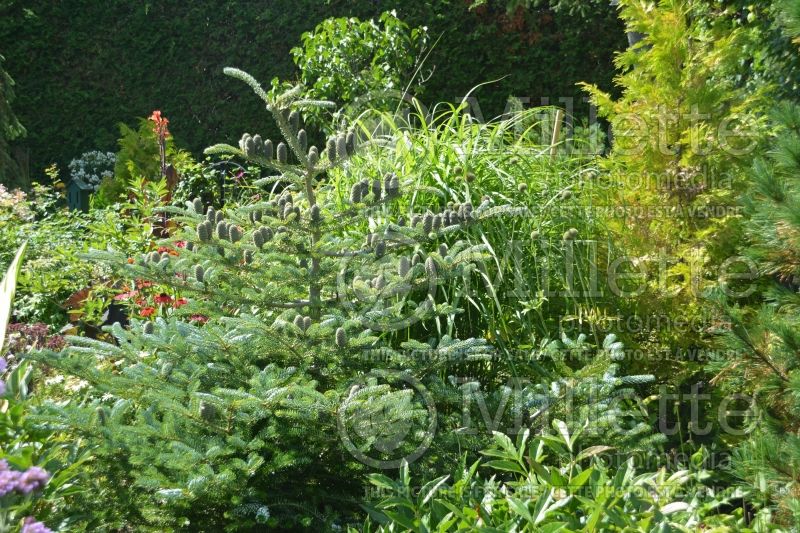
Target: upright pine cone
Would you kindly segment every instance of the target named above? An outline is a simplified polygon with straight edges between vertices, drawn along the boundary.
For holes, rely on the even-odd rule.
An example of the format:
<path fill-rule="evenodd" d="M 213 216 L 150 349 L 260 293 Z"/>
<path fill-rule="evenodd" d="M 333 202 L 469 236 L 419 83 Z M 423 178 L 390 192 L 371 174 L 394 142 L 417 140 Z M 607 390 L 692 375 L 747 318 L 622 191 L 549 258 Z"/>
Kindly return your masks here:
<path fill-rule="evenodd" d="M 347 336 L 344 328 L 340 327 L 336 330 L 335 338 L 336 344 L 339 348 L 343 348 L 347 346 Z"/>

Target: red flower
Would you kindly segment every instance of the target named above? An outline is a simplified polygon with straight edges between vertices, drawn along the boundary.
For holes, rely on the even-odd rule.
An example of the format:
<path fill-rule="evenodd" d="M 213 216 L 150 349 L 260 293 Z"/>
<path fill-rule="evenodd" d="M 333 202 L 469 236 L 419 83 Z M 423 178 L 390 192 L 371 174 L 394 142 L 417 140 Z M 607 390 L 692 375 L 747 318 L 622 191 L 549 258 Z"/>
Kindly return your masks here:
<path fill-rule="evenodd" d="M 205 323 L 208 321 L 208 317 L 204 315 L 200 314 L 194 314 L 190 316 L 190 320 L 193 321 L 201 323 Z"/>
<path fill-rule="evenodd" d="M 181 248 L 185 248 L 187 243 L 186 241 L 180 240 L 182 241 L 178 241 L 175 243 L 176 247 Z"/>
<path fill-rule="evenodd" d="M 165 246 L 162 246 L 158 247 L 157 252 L 160 254 L 165 252 L 173 256 L 178 256 L 179 254 L 177 251 L 171 248 Z"/>
<path fill-rule="evenodd" d="M 173 307 L 178 308 L 184 305 L 188 304 L 188 300 L 185 298 L 179 298 L 173 303 Z"/>
<path fill-rule="evenodd" d="M 121 301 L 130 299 L 137 295 L 139 291 L 135 290 L 125 292 L 115 295 L 113 299 L 117 301 Z"/>
<path fill-rule="evenodd" d="M 154 110 L 152 114 L 149 118 L 149 120 L 153 121 L 154 125 L 153 129 L 155 133 L 160 139 L 164 139 L 169 135 L 168 126 L 169 120 L 161 116 L 161 110 Z"/>
<path fill-rule="evenodd" d="M 156 311 L 154 307 L 144 307 L 139 311 L 139 315 L 142 317 L 148 317 L 154 314 Z"/>
<path fill-rule="evenodd" d="M 137 279 L 135 282 L 136 286 L 140 288 L 145 288 L 153 286 L 153 282 L 145 280 Z"/>
<path fill-rule="evenodd" d="M 171 296 L 170 296 L 165 293 L 159 293 L 161 294 L 155 296 L 153 301 L 157 304 L 167 304 L 172 303 L 173 300 Z"/>

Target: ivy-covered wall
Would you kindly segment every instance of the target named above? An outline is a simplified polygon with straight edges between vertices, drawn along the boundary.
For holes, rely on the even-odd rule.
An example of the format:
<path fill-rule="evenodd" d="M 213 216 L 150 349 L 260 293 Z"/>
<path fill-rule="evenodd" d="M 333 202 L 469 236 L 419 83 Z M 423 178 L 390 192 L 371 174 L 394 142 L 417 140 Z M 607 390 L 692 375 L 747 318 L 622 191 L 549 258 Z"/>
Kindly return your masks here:
<path fill-rule="evenodd" d="M 625 46 L 625 35 L 614 10 L 604 5 L 586 19 L 540 10 L 521 11 L 509 17 L 504 2 L 493 2 L 471 11 L 469 0 L 408 1 L 362 0 L 159 1 L 125 0 L 0 0 L 0 51 L 6 58 L 6 68 L 18 84 L 14 110 L 28 131 L 27 138 L 16 144 L 29 148 L 32 177 L 38 178 L 43 167 L 56 161 L 63 169 L 69 160 L 90 149 L 115 150 L 119 121 L 134 125 L 136 117 L 148 116 L 153 109 L 160 109 L 169 119 L 177 144 L 198 154 L 208 144 L 225 140 L 234 141 L 245 131 L 270 133 L 264 124 L 267 115 L 241 84 L 233 83 L 221 73 L 224 66 L 238 66 L 266 83 L 275 76 L 285 79 L 295 76 L 289 50 L 298 44 L 300 36 L 325 18 L 336 16 L 370 17 L 394 8 L 408 24 L 428 26 L 432 43 L 441 36 L 425 66 L 433 72 L 426 84 L 425 102 L 454 101 L 480 82 L 503 79 L 476 92 L 485 116 L 501 113 L 509 94 L 530 98 L 531 104 L 540 104 L 540 97 L 583 97 L 574 83 L 585 80 L 610 90 L 613 52 Z"/>

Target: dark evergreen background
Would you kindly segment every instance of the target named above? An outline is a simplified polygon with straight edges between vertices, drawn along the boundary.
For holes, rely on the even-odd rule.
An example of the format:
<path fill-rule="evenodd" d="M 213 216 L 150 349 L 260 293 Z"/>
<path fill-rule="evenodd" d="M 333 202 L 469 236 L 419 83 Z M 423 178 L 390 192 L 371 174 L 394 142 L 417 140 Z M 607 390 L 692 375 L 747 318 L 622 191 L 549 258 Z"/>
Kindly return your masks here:
<path fill-rule="evenodd" d="M 133 123 L 158 108 L 169 118 L 177 144 L 197 154 L 210 143 L 236 140 L 243 131 L 258 131 L 269 135 L 265 113 L 243 84 L 233 83 L 221 73 L 224 66 L 235 66 L 250 72 L 267 85 L 273 77 L 290 80 L 295 74 L 289 50 L 300 43 L 300 35 L 327 17 L 339 16 L 371 17 L 393 8 L 410 26 L 428 25 L 432 43 L 441 37 L 425 67 L 434 71 L 426 84 L 424 102 L 454 101 L 478 83 L 504 78 L 476 92 L 485 117 L 502 113 L 508 95 L 528 97 L 534 105 L 543 97 L 575 96 L 580 103 L 583 96 L 574 84 L 585 79 L 610 90 L 613 53 L 626 45 L 622 25 L 612 7 L 604 4 L 586 19 L 538 8 L 507 15 L 504 2 L 495 2 L 471 11 L 467 0 L 410 1 L 358 0 L 165 1 L 97 0 L 0 0 L 0 51 L 6 58 L 5 68 L 17 82 L 14 110 L 29 134 L 15 146 L 29 150 L 31 178 L 41 179 L 41 169 L 54 161 L 64 168 L 71 159 L 91 149 L 115 150 L 119 122 Z"/>

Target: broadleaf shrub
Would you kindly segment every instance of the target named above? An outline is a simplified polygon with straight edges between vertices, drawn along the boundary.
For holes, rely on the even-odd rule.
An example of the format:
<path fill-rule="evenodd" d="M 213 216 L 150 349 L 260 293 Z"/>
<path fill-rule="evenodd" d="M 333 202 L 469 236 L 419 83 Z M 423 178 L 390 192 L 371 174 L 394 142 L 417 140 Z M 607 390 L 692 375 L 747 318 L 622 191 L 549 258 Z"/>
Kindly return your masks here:
<path fill-rule="evenodd" d="M 411 28 L 397 17 L 397 12 L 383 12 L 378 19 L 362 21 L 356 18 L 333 18 L 323 21 L 311 32 L 301 35 L 302 45 L 292 49 L 293 59 L 299 71 L 299 80 L 306 88 L 308 98 L 334 102 L 337 108 L 357 104 L 359 99 L 368 98 L 367 104 L 373 109 L 394 105 L 408 87 L 419 97 L 422 89 L 419 80 L 421 74 L 417 71 L 424 56 L 428 39 L 426 26 Z M 326 129 L 331 120 L 319 116 L 320 109 L 310 109 L 306 117 L 307 123 Z"/>

